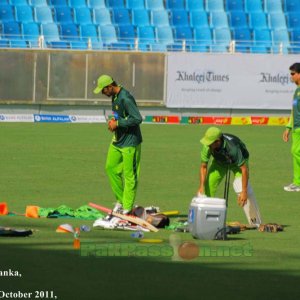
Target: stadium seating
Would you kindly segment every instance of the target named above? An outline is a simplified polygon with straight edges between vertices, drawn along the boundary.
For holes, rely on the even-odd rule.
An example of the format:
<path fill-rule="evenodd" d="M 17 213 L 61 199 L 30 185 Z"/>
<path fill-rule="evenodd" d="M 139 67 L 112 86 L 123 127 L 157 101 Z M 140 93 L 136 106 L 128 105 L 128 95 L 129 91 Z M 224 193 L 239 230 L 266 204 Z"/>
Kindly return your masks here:
<path fill-rule="evenodd" d="M 11 22 L 6 22 L 2 24 L 3 37 L 6 39 L 9 39 L 14 40 L 22 38 L 21 31 L 20 27 L 18 22 L 13 21 Z"/>
<path fill-rule="evenodd" d="M 124 8 L 115 8 L 117 9 L 112 9 L 111 14 L 112 12 L 112 22 L 116 25 L 127 25 L 131 24 L 131 20 L 130 15 L 128 10 Z"/>
<path fill-rule="evenodd" d="M 216 11 L 224 11 L 224 1 L 222 0 L 214 0 L 210 1 L 206 1 L 206 10 L 211 12 Z"/>
<path fill-rule="evenodd" d="M 242 11 L 233 11 L 229 13 L 229 24 L 231 28 L 248 28 L 248 23 L 246 14 Z"/>
<path fill-rule="evenodd" d="M 204 11 L 205 9 L 203 0 L 186 0 L 186 9 L 191 12 L 192 11 Z"/>
<path fill-rule="evenodd" d="M 50 0 L 49 2 L 50 6 L 56 7 L 67 6 L 68 6 L 68 1 L 66 0 Z"/>
<path fill-rule="evenodd" d="M 254 29 L 264 29 L 269 28 L 268 26 L 266 14 L 263 12 L 256 11 L 256 12 L 249 13 L 248 16 L 249 24 L 249 28 Z"/>
<path fill-rule="evenodd" d="M 79 40 L 79 34 L 78 30 L 77 25 L 69 23 L 70 24 L 61 24 L 60 27 L 60 36 L 61 40 L 66 40 L 70 41 Z"/>
<path fill-rule="evenodd" d="M 0 5 L 0 19 L 2 23 L 15 21 L 13 9 L 13 7 L 7 4 L 4 4 Z"/>
<path fill-rule="evenodd" d="M 225 1 L 226 5 L 226 10 L 230 12 L 235 11 L 243 11 L 244 9 L 244 5 L 243 0 L 227 0 Z"/>
<path fill-rule="evenodd" d="M 281 12 L 277 13 L 273 13 L 269 14 L 269 28 L 274 30 L 287 29 L 286 19 L 284 14 Z"/>
<path fill-rule="evenodd" d="M 53 18 L 51 9 L 47 6 L 38 6 L 34 8 L 34 12 L 35 20 L 37 23 L 51 23 L 53 22 Z"/>
<path fill-rule="evenodd" d="M 49 23 L 45 24 L 41 24 L 40 29 L 41 27 L 41 34 L 43 35 L 46 42 L 59 41 L 60 39 L 59 31 L 58 26 L 54 23 Z"/>
<path fill-rule="evenodd" d="M 16 21 L 18 21 L 20 23 L 27 23 L 34 22 L 33 16 L 33 12 L 31 7 L 27 5 L 20 5 L 15 7 L 15 11 Z"/>
<path fill-rule="evenodd" d="M 193 32 L 191 28 L 192 27 L 177 27 L 174 31 L 174 38 L 175 42 L 180 43 L 181 43 L 184 41 L 185 41 L 187 45 L 188 45 L 194 42 L 193 36 Z"/>
<path fill-rule="evenodd" d="M 70 7 L 77 8 L 85 8 L 86 6 L 86 0 L 68 0 L 68 2 L 70 6 Z"/>
<path fill-rule="evenodd" d="M 161 27 L 168 26 L 170 25 L 168 12 L 164 10 L 155 10 L 150 13 L 151 15 L 150 20 L 151 18 L 151 25 L 153 25 L 155 27 Z"/>
<path fill-rule="evenodd" d="M 228 18 L 227 14 L 223 11 L 215 11 L 210 14 L 210 25 L 212 29 L 227 28 L 229 27 L 228 20 Z"/>
<path fill-rule="evenodd" d="M 300 12 L 291 12 L 286 15 L 287 19 L 287 26 L 289 30 L 293 31 L 295 29 L 300 29 Z"/>
<path fill-rule="evenodd" d="M 31 6 L 36 7 L 43 7 L 48 6 L 47 0 L 28 0 L 28 2 Z"/>
<path fill-rule="evenodd" d="M 182 42 L 186 45 L 186 51 L 228 51 L 230 43 L 235 40 L 236 51 L 243 52 L 263 53 L 283 51 L 285 53 L 295 53 L 297 47 L 292 44 L 299 43 L 300 19 L 300 0 L 294 0 L 159 0 L 0 0 L 1 42 L 0 47 L 29 47 L 33 45 L 37 48 L 40 35 L 44 35 L 47 47 L 56 48 L 61 46 L 65 49 L 84 49 L 92 47 L 96 49 L 112 49 L 115 45 L 117 50 L 138 48 L 143 51 L 183 51 Z"/>
<path fill-rule="evenodd" d="M 24 39 L 30 41 L 37 41 L 40 35 L 41 34 L 39 25 L 37 23 L 33 22 L 31 23 L 25 23 L 21 24 L 21 31 Z"/>
<path fill-rule="evenodd" d="M 126 3 L 126 8 L 134 10 L 139 9 L 145 9 L 145 5 L 144 0 L 127 0 Z"/>
<path fill-rule="evenodd" d="M 137 28 L 137 35 L 140 44 L 151 44 L 156 43 L 154 28 L 151 26 L 143 26 Z"/>
<path fill-rule="evenodd" d="M 265 0 L 264 2 L 265 6 L 264 8 L 267 13 L 274 13 L 283 12 L 282 1 L 283 0 Z"/>
<path fill-rule="evenodd" d="M 73 12 L 74 18 L 74 22 L 78 24 L 79 25 L 92 24 L 92 17 L 90 9 L 86 7 L 76 7 L 78 8 L 74 8 Z"/>
<path fill-rule="evenodd" d="M 195 41 L 194 45 L 191 45 L 191 51 L 196 52 L 205 52 L 210 51 L 210 47 L 212 43 L 212 36 L 211 29 L 207 27 L 208 28 L 195 28 L 194 31 L 194 41 Z"/>
<path fill-rule="evenodd" d="M 190 23 L 191 27 L 195 28 L 208 27 L 209 27 L 208 19 L 206 11 L 202 11 L 197 10 L 193 11 L 190 11 Z"/>
<path fill-rule="evenodd" d="M 94 24 L 99 25 L 108 25 L 112 23 L 111 21 L 111 17 L 110 13 L 108 9 L 102 9 L 98 8 L 93 10 L 92 11 L 93 20 Z"/>
<path fill-rule="evenodd" d="M 177 9 L 170 12 L 171 25 L 175 27 L 184 27 L 189 26 L 189 18 L 188 13 L 186 10 L 182 9 Z"/>
<path fill-rule="evenodd" d="M 185 0 L 165 0 L 165 5 L 166 9 L 175 10 L 181 10 L 185 9 Z"/>
<path fill-rule="evenodd" d="M 149 26 L 150 24 L 150 20 L 148 11 L 144 9 L 132 9 L 132 25 L 136 26 L 137 27 Z"/>
<path fill-rule="evenodd" d="M 87 6 L 92 9 L 101 9 L 106 8 L 105 1 L 106 0 L 87 0 Z"/>
<path fill-rule="evenodd" d="M 293 12 L 297 13 L 296 12 L 300 13 L 300 1 L 296 0 L 284 0 L 284 8 L 285 12 L 290 13 L 288 12 Z"/>
<path fill-rule="evenodd" d="M 156 28 L 156 38 L 158 42 L 165 45 L 169 44 L 173 44 L 174 43 L 173 32 L 171 28 L 172 27 L 167 26 L 165 27 L 160 27 Z"/>
<path fill-rule="evenodd" d="M 163 2 L 163 0 L 145 0 L 145 7 L 150 10 L 164 10 L 165 8 Z"/>
<path fill-rule="evenodd" d="M 248 13 L 263 12 L 263 1 L 259 0 L 245 0 L 245 4 L 244 2 L 245 8 L 245 12 Z"/>
<path fill-rule="evenodd" d="M 125 8 L 124 1 L 125 0 L 107 0 L 106 3 L 109 8 L 116 8 L 114 9 L 121 8 Z"/>
<path fill-rule="evenodd" d="M 122 25 L 118 26 L 117 31 L 118 40 L 124 42 L 131 44 L 132 48 L 134 46 L 135 40 L 135 31 L 134 26 L 130 24 L 131 25 Z"/>
<path fill-rule="evenodd" d="M 232 31 L 232 36 L 233 38 L 236 42 L 235 47 L 235 51 L 238 52 L 245 52 L 245 53 L 249 52 L 252 40 L 250 29 L 246 28 L 237 28 Z"/>
<path fill-rule="evenodd" d="M 89 39 L 93 42 L 95 41 L 99 41 L 99 36 L 97 28 L 98 27 L 93 24 L 84 24 L 86 25 L 81 25 L 79 26 L 79 30 L 81 38 L 85 41 L 88 41 Z"/>

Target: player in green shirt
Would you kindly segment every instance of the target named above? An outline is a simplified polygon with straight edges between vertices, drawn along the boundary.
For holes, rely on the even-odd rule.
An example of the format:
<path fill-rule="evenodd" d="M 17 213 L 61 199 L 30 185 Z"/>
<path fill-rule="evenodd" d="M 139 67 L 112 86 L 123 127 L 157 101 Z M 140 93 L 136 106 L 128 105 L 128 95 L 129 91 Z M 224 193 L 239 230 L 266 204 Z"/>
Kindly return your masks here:
<path fill-rule="evenodd" d="M 296 90 L 293 97 L 293 104 L 290 119 L 286 129 L 283 134 L 283 141 L 288 142 L 290 137 L 290 133 L 292 133 L 292 142 L 291 151 L 293 159 L 293 182 L 289 185 L 284 187 L 284 191 L 295 192 L 300 192 L 300 63 L 294 63 L 289 69 L 290 71 L 291 79 L 297 86 Z"/>
<path fill-rule="evenodd" d="M 209 197 L 214 197 L 217 189 L 227 172 L 228 168 L 233 172 L 235 178 L 233 184 L 234 189 L 238 196 L 238 204 L 243 208 L 249 224 L 254 225 L 258 227 L 262 222 L 259 209 L 251 186 L 249 182 L 249 170 L 248 165 L 249 153 L 244 143 L 237 137 L 233 135 L 225 133 L 222 133 L 220 129 L 216 127 L 210 127 L 206 132 L 204 137 L 200 141 L 203 145 L 201 152 L 200 181 L 200 185 L 198 191 L 198 195 L 205 195 Z"/>
<path fill-rule="evenodd" d="M 94 90 L 95 95 L 101 92 L 108 97 L 112 97 L 112 107 L 113 117 L 108 122 L 108 129 L 114 133 L 107 155 L 106 166 L 106 171 L 109 178 L 112 189 L 117 201 L 113 211 L 118 212 L 128 213 L 133 207 L 136 194 L 138 181 L 140 170 L 140 163 L 142 136 L 139 124 L 142 124 L 142 117 L 137 107 L 134 97 L 125 89 L 119 85 L 108 75 L 103 75 L 98 78 L 97 86 Z"/>

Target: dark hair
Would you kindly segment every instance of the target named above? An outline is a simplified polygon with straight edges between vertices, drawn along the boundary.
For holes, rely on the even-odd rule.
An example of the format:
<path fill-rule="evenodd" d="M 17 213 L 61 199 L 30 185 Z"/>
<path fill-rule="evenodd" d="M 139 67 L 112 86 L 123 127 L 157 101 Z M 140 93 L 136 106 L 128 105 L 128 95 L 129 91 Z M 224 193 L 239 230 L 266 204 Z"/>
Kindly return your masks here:
<path fill-rule="evenodd" d="M 292 71 L 297 72 L 295 73 L 300 73 L 300 63 L 294 63 L 294 64 L 290 66 L 289 70 Z"/>

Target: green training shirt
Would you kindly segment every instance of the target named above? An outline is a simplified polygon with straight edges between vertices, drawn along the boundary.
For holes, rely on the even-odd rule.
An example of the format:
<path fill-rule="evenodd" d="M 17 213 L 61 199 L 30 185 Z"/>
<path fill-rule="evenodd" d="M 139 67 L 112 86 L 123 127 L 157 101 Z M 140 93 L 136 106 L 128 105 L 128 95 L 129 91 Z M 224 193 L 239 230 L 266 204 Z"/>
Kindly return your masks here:
<path fill-rule="evenodd" d="M 125 89 L 122 86 L 120 91 L 112 100 L 112 109 L 114 117 L 118 122 L 118 123 L 112 143 L 118 147 L 126 147 L 135 146 L 139 145 L 142 141 L 142 136 L 139 124 L 142 123 L 142 117 L 137 107 L 136 102 L 133 96 Z"/>
<path fill-rule="evenodd" d="M 290 120 L 287 126 L 287 127 L 292 129 L 296 129 L 300 128 L 300 87 L 299 85 L 295 91 L 293 98 L 293 103 L 291 115 Z"/>
<path fill-rule="evenodd" d="M 223 142 L 220 148 L 216 151 L 212 152 L 208 146 L 203 145 L 201 152 L 201 162 L 208 163 L 212 156 L 220 165 L 227 166 L 236 166 L 240 167 L 247 161 L 249 157 L 249 153 L 246 148 L 245 144 L 237 137 L 233 135 L 224 133 L 222 136 Z"/>

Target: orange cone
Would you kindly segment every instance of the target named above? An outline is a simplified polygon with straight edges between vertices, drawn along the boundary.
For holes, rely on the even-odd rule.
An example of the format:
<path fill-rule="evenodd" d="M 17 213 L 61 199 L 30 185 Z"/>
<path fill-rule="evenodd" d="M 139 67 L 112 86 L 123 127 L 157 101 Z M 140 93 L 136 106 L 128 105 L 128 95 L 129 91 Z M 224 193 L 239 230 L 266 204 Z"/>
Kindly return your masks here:
<path fill-rule="evenodd" d="M 3 202 L 1 203 L 0 204 L 0 215 L 6 215 L 8 214 L 8 210 L 7 203 Z"/>
<path fill-rule="evenodd" d="M 25 216 L 31 218 L 39 218 L 38 212 L 39 208 L 38 206 L 27 206 L 26 209 Z"/>

